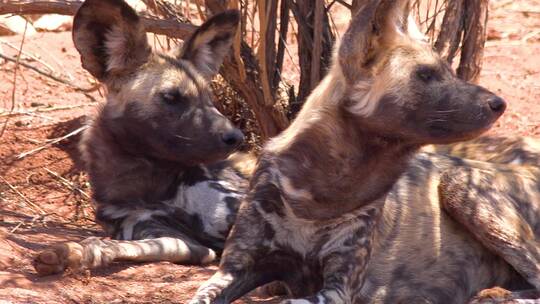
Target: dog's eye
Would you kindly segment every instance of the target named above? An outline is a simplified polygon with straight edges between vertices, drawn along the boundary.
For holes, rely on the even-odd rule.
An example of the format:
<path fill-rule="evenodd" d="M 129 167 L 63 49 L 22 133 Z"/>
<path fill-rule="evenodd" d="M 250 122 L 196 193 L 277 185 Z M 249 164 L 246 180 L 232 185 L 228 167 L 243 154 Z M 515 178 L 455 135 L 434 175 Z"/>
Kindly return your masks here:
<path fill-rule="evenodd" d="M 164 103 L 172 105 L 177 104 L 182 102 L 184 98 L 182 95 L 177 92 L 164 92 L 160 93 L 160 98 Z"/>
<path fill-rule="evenodd" d="M 420 67 L 416 72 L 416 74 L 417 78 L 418 78 L 424 82 L 428 83 L 438 79 L 440 78 L 437 71 L 431 67 L 423 66 L 425 67 Z"/>

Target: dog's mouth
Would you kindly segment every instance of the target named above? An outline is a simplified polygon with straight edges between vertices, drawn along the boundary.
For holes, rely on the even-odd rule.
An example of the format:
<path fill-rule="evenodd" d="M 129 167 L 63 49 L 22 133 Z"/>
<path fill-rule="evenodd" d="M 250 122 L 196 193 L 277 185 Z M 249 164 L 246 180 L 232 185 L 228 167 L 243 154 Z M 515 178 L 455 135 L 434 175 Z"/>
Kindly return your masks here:
<path fill-rule="evenodd" d="M 429 125 L 427 129 L 429 136 L 433 139 L 432 143 L 437 144 L 445 144 L 462 141 L 470 140 L 479 136 L 490 129 L 493 125 L 495 121 L 492 121 L 487 124 L 483 125 L 477 124 L 467 124 L 463 123 L 458 125 L 458 127 L 453 127 L 448 125 L 438 124 L 433 124 Z"/>

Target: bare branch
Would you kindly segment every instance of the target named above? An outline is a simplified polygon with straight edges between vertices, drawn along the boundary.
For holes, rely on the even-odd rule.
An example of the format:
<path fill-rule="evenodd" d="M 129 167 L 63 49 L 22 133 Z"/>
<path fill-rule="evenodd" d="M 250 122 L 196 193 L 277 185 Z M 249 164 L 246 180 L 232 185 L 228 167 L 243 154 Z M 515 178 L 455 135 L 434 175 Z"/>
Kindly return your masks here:
<path fill-rule="evenodd" d="M 43 1 L 22 0 L 12 1 L 0 0 L 0 15 L 5 14 L 18 14 L 22 15 L 31 14 L 51 14 L 74 15 L 79 7 L 82 3 L 82 1 L 59 0 Z M 157 34 L 165 35 L 174 38 L 184 39 L 191 35 L 197 27 L 191 24 L 183 23 L 173 19 L 160 19 L 146 16 L 141 18 L 145 26 L 147 31 Z"/>
<path fill-rule="evenodd" d="M 280 11 L 279 15 L 280 21 L 279 31 L 278 44 L 276 55 L 276 62 L 274 71 L 273 82 L 273 86 L 277 88 L 281 79 L 281 75 L 282 71 L 285 52 L 287 35 L 289 26 L 289 12 L 290 10 L 289 5 L 289 1 L 285 0 L 282 0 L 280 4 Z"/>
<path fill-rule="evenodd" d="M 323 0 L 315 0 L 314 13 L 314 18 L 313 31 L 314 41 L 311 59 L 311 90 L 313 90 L 319 82 L 320 76 L 320 68 L 322 48 L 323 23 L 324 5 Z"/>

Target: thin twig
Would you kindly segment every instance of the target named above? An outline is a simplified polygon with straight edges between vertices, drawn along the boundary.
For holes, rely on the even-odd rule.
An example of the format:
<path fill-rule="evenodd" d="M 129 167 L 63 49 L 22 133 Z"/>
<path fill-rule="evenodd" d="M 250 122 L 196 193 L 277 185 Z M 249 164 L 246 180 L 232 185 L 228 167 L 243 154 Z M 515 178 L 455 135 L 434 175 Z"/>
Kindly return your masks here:
<path fill-rule="evenodd" d="M 53 57 L 52 52 L 49 52 L 40 45 L 36 43 L 35 47 L 36 47 L 40 50 L 46 55 L 54 61 L 61 69 L 70 81 L 72 81 L 75 79 L 68 71 L 68 69 L 66 69 L 64 64 L 58 59 L 54 56 Z"/>
<path fill-rule="evenodd" d="M 16 157 L 17 161 L 27 156 L 31 155 L 44 149 L 48 147 L 64 140 L 68 138 L 76 135 L 88 128 L 87 124 L 61 137 L 59 137 L 41 146 L 26 152 L 24 152 L 20 154 Z"/>
<path fill-rule="evenodd" d="M 26 0 L 18 0 L 16 1 L 2 1 L 0 7 L 0 15 L 5 14 L 18 14 L 22 15 L 27 14 L 50 14 L 52 13 L 66 15 L 75 15 L 78 9 L 83 2 L 74 0 L 72 1 L 50 0 L 46 1 Z M 169 19 L 141 16 L 141 19 L 147 31 L 176 38 L 184 39 L 188 37 L 196 30 L 196 26 L 178 21 L 174 19 Z"/>
<path fill-rule="evenodd" d="M 25 223 L 23 221 L 19 221 L 19 222 L 12 230 L 11 229 L 9 233 L 12 234 L 21 226 Z"/>
<path fill-rule="evenodd" d="M 45 171 L 59 180 L 59 182 L 73 192 L 77 191 L 78 192 L 85 198 L 88 200 L 91 200 L 90 195 L 89 195 L 83 190 L 72 182 L 64 178 L 57 173 L 45 167 Z M 87 215 L 82 202 L 80 201 L 82 200 L 77 200 L 77 201 L 74 218 L 75 222 L 79 217 L 79 209 L 82 214 L 84 218 L 88 218 L 88 215 Z M 90 206 L 94 212 L 96 211 L 93 205 L 90 204 Z"/>
<path fill-rule="evenodd" d="M 535 30 L 531 32 L 526 35 L 525 35 L 520 39 L 525 42 L 526 42 L 530 39 L 539 34 L 540 34 L 540 30 Z"/>
<path fill-rule="evenodd" d="M 315 0 L 314 14 L 313 33 L 313 46 L 311 56 L 311 71 L 310 79 L 311 89 L 313 90 L 319 82 L 321 77 L 320 72 L 321 56 L 322 52 L 323 26 L 324 3 L 323 0 Z"/>
<path fill-rule="evenodd" d="M 515 1 L 513 0 L 506 0 L 504 1 L 497 1 L 494 5 L 493 3 L 492 9 L 495 10 L 502 8 L 508 5 L 513 3 Z"/>
<path fill-rule="evenodd" d="M 5 177 L 0 176 L 0 179 L 13 191 L 18 195 L 27 203 L 31 206 L 38 210 L 42 215 L 46 213 L 44 210 L 37 205 L 31 201 L 15 187 L 4 178 Z"/>
<path fill-rule="evenodd" d="M 26 63 L 21 62 L 17 64 L 19 64 L 36 72 L 40 74 L 48 77 L 56 81 L 67 85 L 71 87 L 77 91 L 85 93 L 89 93 L 95 91 L 96 91 L 99 86 L 98 84 L 91 86 L 93 87 L 85 88 L 79 87 L 79 86 L 67 80 L 58 77 L 50 73 L 44 71 L 38 68 Z M 17 62 L 15 60 L 5 55 L 0 53 L 0 58 L 13 62 Z"/>
<path fill-rule="evenodd" d="M 540 10 L 510 10 L 513 12 L 525 14 L 535 14 L 540 15 Z"/>
<path fill-rule="evenodd" d="M 44 115 L 37 114 L 33 112 L 24 112 L 23 114 L 25 115 L 34 117 L 44 119 L 50 121 L 59 121 L 55 119 Z"/>
<path fill-rule="evenodd" d="M 24 30 L 21 42 L 18 52 L 16 60 L 10 59 L 15 62 L 15 67 L 13 73 L 13 86 L 11 99 L 11 103 L 10 112 L 13 112 L 15 107 L 16 84 L 18 67 L 19 67 L 22 50 L 24 43 L 27 29 L 28 21 L 26 21 L 25 24 Z M 4 123 L 0 132 L 0 138 L 2 137 L 7 127 L 9 120 L 9 115 L 4 122 Z"/>
<path fill-rule="evenodd" d="M 54 73 L 56 72 L 52 66 L 47 63 L 36 56 L 28 52 L 22 51 L 23 54 L 31 59 L 35 60 L 35 61 L 40 63 L 48 69 L 49 69 L 50 72 Z M 9 42 L 7 41 L 1 41 L 0 39 L 0 43 L 1 43 L 13 49 L 18 50 L 18 48 Z"/>
<path fill-rule="evenodd" d="M 12 234 L 19 228 L 23 225 L 32 225 L 38 220 L 42 220 L 49 214 L 43 214 L 41 215 L 32 217 L 28 223 L 24 223 L 26 222 L 23 220 L 19 221 L 19 223 L 9 232 Z"/>
<path fill-rule="evenodd" d="M 50 112 L 68 110 L 78 108 L 87 107 L 91 107 L 96 105 L 96 103 L 82 103 L 84 104 L 76 105 L 64 106 L 58 107 L 54 107 L 39 109 L 32 111 L 16 111 L 5 113 L 0 112 L 0 118 L 3 117 L 9 116 L 30 115 L 34 115 L 35 113 Z"/>
<path fill-rule="evenodd" d="M 95 103 L 86 103 L 88 104 L 70 105 L 68 106 L 50 107 L 39 109 L 39 108 L 33 111 L 16 111 L 9 113 L 1 113 L 0 111 L 0 118 L 3 117 L 10 116 L 27 115 L 31 115 L 36 113 L 49 112 L 67 110 L 82 107 L 94 106 L 97 104 Z"/>
<path fill-rule="evenodd" d="M 78 187 L 68 180 L 61 176 L 57 173 L 47 168 L 44 168 L 44 170 L 48 172 L 51 175 L 57 178 L 63 185 L 67 187 L 72 191 L 76 191 L 80 193 L 85 198 L 90 200 L 91 198 L 86 192 Z"/>

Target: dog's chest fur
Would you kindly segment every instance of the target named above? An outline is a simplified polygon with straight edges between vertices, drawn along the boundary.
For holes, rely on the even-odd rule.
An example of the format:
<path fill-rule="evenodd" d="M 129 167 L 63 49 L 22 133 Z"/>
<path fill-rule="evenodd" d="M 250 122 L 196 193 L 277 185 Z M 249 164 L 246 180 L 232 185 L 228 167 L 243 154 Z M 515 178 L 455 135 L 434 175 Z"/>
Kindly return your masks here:
<path fill-rule="evenodd" d="M 200 240 L 210 240 L 208 244 L 219 249 L 227 236 L 238 212 L 238 207 L 246 192 L 247 184 L 247 178 L 232 168 L 226 160 L 212 165 L 200 165 L 178 171 L 173 174 L 170 190 L 160 199 L 143 199 L 136 201 L 97 200 L 97 218 L 110 233 L 121 239 L 131 239 L 141 237 L 136 233 L 139 228 L 148 226 L 148 221 L 156 221 L 172 229 L 176 229 L 184 233 L 197 235 Z"/>
<path fill-rule="evenodd" d="M 331 219 L 320 220 L 306 219 L 297 215 L 290 204 L 311 199 L 311 193 L 305 189 L 295 188 L 288 177 L 281 172 L 275 164 L 270 163 L 262 170 L 256 173 L 252 182 L 252 189 L 249 194 L 253 197 L 251 201 L 258 213 L 260 213 L 272 231 L 266 245 L 273 251 L 284 251 L 301 259 L 304 266 L 300 271 L 308 273 L 316 274 L 323 258 L 342 249 L 346 250 L 359 242 L 369 242 L 370 235 L 368 232 L 374 224 L 382 207 L 384 198 L 378 202 Z"/>
<path fill-rule="evenodd" d="M 246 180 L 231 168 L 214 168 L 200 165 L 196 168 L 197 174 L 187 173 L 191 176 L 180 177 L 182 181 L 178 186 L 176 194 L 173 198 L 164 202 L 166 204 L 174 208 L 179 208 L 183 210 L 191 216 L 199 219 L 204 233 L 210 236 L 218 238 L 226 238 L 235 218 L 241 200 L 244 198 Z"/>

